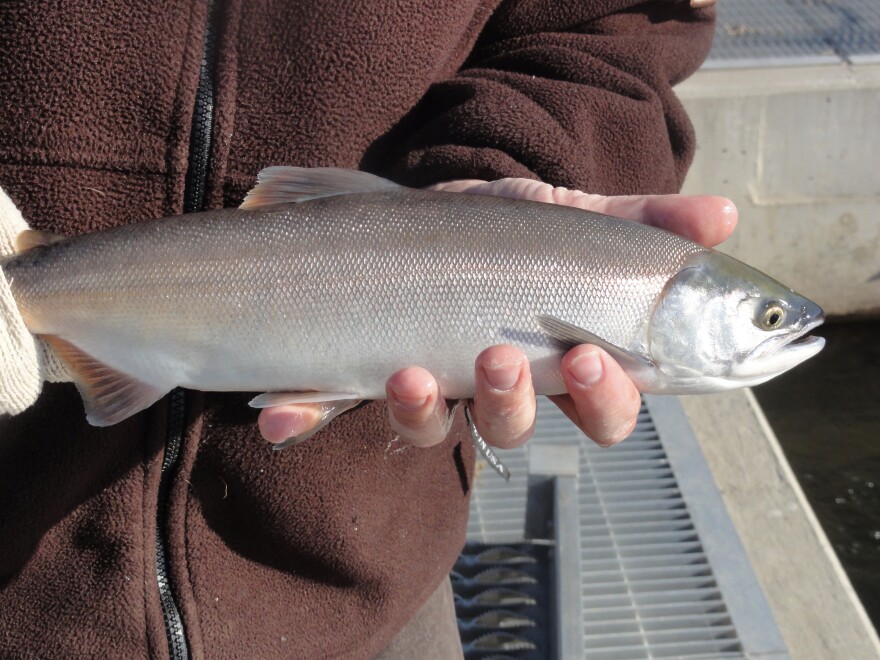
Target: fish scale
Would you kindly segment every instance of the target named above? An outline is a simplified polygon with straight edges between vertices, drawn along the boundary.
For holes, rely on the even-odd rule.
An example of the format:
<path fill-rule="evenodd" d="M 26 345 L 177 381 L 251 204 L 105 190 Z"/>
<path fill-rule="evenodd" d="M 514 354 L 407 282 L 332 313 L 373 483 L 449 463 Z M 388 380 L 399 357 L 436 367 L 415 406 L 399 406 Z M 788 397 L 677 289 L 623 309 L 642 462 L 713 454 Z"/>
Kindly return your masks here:
<path fill-rule="evenodd" d="M 274 202 L 154 220 L 75 237 L 20 254 L 2 265 L 30 331 L 59 338 L 99 363 L 160 391 L 177 386 L 213 391 L 313 391 L 351 394 L 353 399 L 383 398 L 385 379 L 403 366 L 420 365 L 434 374 L 445 397 L 461 398 L 473 395 L 473 361 L 484 348 L 500 342 L 520 346 L 533 363 L 533 379 L 538 393 L 562 393 L 559 337 L 550 336 L 538 317 L 553 317 L 584 330 L 627 355 L 646 356 L 650 350 L 650 321 L 670 282 L 694 259 L 733 260 L 668 232 L 570 207 L 494 197 L 408 189 L 363 173 L 275 167 L 277 178 L 261 184 Z M 351 191 L 332 186 L 336 173 L 356 188 Z M 301 180 L 309 180 L 309 195 L 297 190 Z"/>

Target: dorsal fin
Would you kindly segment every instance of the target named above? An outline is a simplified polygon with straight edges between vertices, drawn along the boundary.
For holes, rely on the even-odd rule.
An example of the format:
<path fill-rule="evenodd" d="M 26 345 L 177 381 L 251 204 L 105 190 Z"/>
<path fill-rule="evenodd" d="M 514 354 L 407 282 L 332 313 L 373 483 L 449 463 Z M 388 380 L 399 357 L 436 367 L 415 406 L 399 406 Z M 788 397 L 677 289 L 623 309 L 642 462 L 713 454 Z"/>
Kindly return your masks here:
<path fill-rule="evenodd" d="M 347 194 L 399 190 L 401 186 L 388 180 L 369 173 L 338 168 L 307 168 L 284 166 L 277 166 L 264 169 L 258 174 L 258 183 L 247 195 L 239 208 L 252 209 L 275 204 L 302 202 L 320 198 Z"/>
<path fill-rule="evenodd" d="M 49 232 L 27 229 L 17 234 L 14 240 L 14 246 L 17 253 L 23 252 L 30 249 L 38 247 L 43 247 L 65 240 L 65 237 Z"/>
<path fill-rule="evenodd" d="M 84 402 L 88 421 L 95 426 L 108 426 L 121 421 L 147 408 L 169 391 L 156 388 L 115 370 L 95 359 L 60 337 L 52 335 L 40 335 L 51 347 L 55 353 L 66 365 Z"/>

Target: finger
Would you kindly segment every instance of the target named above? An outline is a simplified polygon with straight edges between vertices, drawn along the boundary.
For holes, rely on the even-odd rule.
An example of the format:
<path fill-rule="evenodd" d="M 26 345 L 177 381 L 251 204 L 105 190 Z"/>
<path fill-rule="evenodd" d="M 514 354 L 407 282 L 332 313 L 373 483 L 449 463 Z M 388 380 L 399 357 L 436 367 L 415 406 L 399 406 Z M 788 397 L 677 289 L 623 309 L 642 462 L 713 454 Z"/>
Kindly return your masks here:
<path fill-rule="evenodd" d="M 554 192 L 558 190 L 570 192 L 563 188 L 555 188 L 549 184 L 535 180 L 523 178 L 506 178 L 492 181 L 472 179 L 466 180 L 457 180 L 435 184 L 429 187 L 431 189 L 452 192 L 486 195 L 498 197 L 555 203 Z M 591 197 L 582 193 L 577 193 L 582 196 Z M 592 197 L 602 198 L 597 195 Z"/>
<path fill-rule="evenodd" d="M 738 213 L 735 204 L 725 197 L 671 194 L 663 195 L 604 196 L 561 187 L 554 187 L 546 183 L 525 179 L 504 179 L 471 186 L 467 191 L 565 205 L 636 221 L 668 230 L 706 246 L 715 246 L 730 237 L 737 223 Z"/>
<path fill-rule="evenodd" d="M 592 202 L 595 211 L 640 222 L 668 230 L 701 244 L 710 247 L 717 245 L 730 237 L 736 226 L 738 218 L 737 208 L 731 200 L 718 196 L 658 195 L 607 197 Z"/>
<path fill-rule="evenodd" d="M 489 182 L 476 180 L 453 181 L 435 185 L 434 189 L 491 195 L 565 205 L 623 218 L 662 228 L 709 247 L 720 244 L 732 234 L 737 223 L 738 213 L 735 204 L 729 199 L 718 196 L 696 196 L 675 194 L 658 195 L 603 196 L 522 178 L 509 178 Z"/>
<path fill-rule="evenodd" d="M 272 444 L 279 444 L 290 438 L 301 435 L 313 429 L 322 421 L 324 412 L 320 404 L 292 404 L 263 409 L 258 418 L 258 427 L 263 437 Z"/>
<path fill-rule="evenodd" d="M 427 186 L 426 189 L 448 192 L 470 192 L 488 183 L 487 181 L 478 179 L 461 179 L 437 183 Z"/>
<path fill-rule="evenodd" d="M 497 345 L 484 350 L 477 358 L 475 364 L 475 393 L 473 411 L 475 423 L 480 434 L 487 443 L 502 448 L 518 447 L 531 437 L 534 427 L 536 411 L 536 403 L 528 361 L 522 351 L 510 345 Z"/>
<path fill-rule="evenodd" d="M 386 394 L 388 399 L 389 423 L 405 442 L 418 447 L 428 447 L 438 444 L 444 440 L 449 429 L 448 411 L 445 401 L 440 397 L 436 381 L 430 373 L 420 367 L 410 367 L 397 372 L 386 382 Z"/>
<path fill-rule="evenodd" d="M 601 446 L 609 446 L 622 440 L 630 434 L 635 426 L 640 405 L 639 392 L 620 366 L 606 353 L 598 347 L 590 345 L 581 345 L 570 350 L 562 360 L 562 373 L 569 395 L 551 398 L 588 436 Z"/>

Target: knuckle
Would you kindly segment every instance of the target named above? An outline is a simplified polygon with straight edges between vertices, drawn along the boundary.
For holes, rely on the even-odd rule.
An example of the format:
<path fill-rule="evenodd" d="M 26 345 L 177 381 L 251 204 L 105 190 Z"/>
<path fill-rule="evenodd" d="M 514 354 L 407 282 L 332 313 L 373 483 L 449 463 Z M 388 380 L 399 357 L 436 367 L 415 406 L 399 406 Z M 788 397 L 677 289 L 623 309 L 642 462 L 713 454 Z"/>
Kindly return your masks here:
<path fill-rule="evenodd" d="M 401 426 L 408 427 L 415 429 L 424 427 L 430 419 L 429 414 L 424 409 L 412 410 L 403 410 L 398 408 L 391 411 L 392 418 L 398 422 Z"/>
<path fill-rule="evenodd" d="M 433 417 L 414 413 L 405 413 L 393 412 L 391 418 L 400 432 L 411 433 L 416 433 L 421 435 L 433 432 L 437 426 Z"/>
<path fill-rule="evenodd" d="M 501 449 L 516 447 L 526 442 L 533 435 L 534 429 L 534 418 L 531 423 L 515 426 L 516 427 L 509 426 L 502 428 L 497 428 L 490 432 L 484 434 L 481 429 L 481 434 L 488 443 Z"/>
<path fill-rule="evenodd" d="M 631 435 L 636 425 L 637 421 L 636 416 L 628 419 L 617 427 L 610 430 L 601 436 L 596 442 L 604 447 L 612 446 L 621 442 Z"/>
<path fill-rule="evenodd" d="M 530 420 L 534 418 L 534 411 L 533 398 L 519 393 L 505 393 L 493 397 L 488 401 L 484 401 L 480 411 L 483 415 L 479 416 L 486 421 L 487 425 L 506 427 L 519 422 L 524 419 Z"/>
<path fill-rule="evenodd" d="M 440 429 L 428 424 L 423 424 L 419 426 L 411 426 L 400 424 L 396 424 L 392 421 L 391 425 L 393 430 L 400 435 L 402 439 L 410 444 L 424 446 L 437 443 L 443 439 L 443 435 Z"/>
<path fill-rule="evenodd" d="M 446 422 L 445 407 L 438 404 L 434 406 L 412 411 L 395 410 L 393 407 L 389 408 L 389 423 L 393 431 L 400 435 L 405 442 L 417 446 L 429 446 L 439 443 L 447 436 L 448 426 Z"/>
<path fill-rule="evenodd" d="M 507 446 L 515 446 L 530 437 L 534 427 L 535 419 L 534 410 L 525 402 L 518 401 L 512 404 L 492 407 L 482 415 L 478 415 L 476 421 L 477 427 L 484 439 L 494 445 Z"/>

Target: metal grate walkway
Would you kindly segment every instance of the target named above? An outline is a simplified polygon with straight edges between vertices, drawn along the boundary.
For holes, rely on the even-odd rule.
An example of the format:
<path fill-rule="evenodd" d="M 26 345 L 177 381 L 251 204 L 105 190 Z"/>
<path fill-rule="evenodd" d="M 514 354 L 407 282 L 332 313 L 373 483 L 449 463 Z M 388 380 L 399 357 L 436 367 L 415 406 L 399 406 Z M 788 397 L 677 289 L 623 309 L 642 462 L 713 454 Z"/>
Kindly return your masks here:
<path fill-rule="evenodd" d="M 702 658 L 787 657 L 781 637 L 678 402 L 673 397 L 647 397 L 634 432 L 622 445 L 602 450 L 586 438 L 548 401 L 541 399 L 535 436 L 527 447 L 501 453 L 514 475 L 507 484 L 486 468 L 479 473 L 472 496 L 469 543 L 460 564 L 471 568 L 452 581 L 461 603 L 467 602 L 469 610 L 461 610 L 466 658 L 484 658 L 493 653 L 518 658 L 581 657 L 609 660 L 648 658 Z M 541 500 L 535 455 L 560 447 L 577 451 L 577 475 L 570 477 L 574 502 L 564 506 L 572 520 L 561 518 L 559 512 L 541 512 L 541 518 L 556 521 L 545 536 L 533 521 Z M 534 556 L 568 566 L 547 567 L 539 579 L 552 582 L 543 586 L 533 581 L 502 585 L 501 573 L 487 574 L 479 585 L 473 579 L 478 554 L 506 544 L 528 555 L 527 537 L 533 540 Z M 474 646 L 474 628 L 465 629 L 481 613 L 474 603 L 479 594 L 503 588 L 513 600 L 504 609 L 520 623 L 495 639 L 486 627 L 479 630 L 484 646 Z M 562 654 L 558 636 L 540 626 L 575 629 L 578 642 Z M 577 530 L 574 560 L 564 559 L 559 537 L 566 531 Z M 565 606 L 556 596 L 574 582 L 581 602 Z M 529 561 L 519 572 L 537 577 L 542 572 Z M 530 599 L 516 605 L 515 592 Z M 498 609 L 497 604 L 486 604 L 485 611 Z"/>

